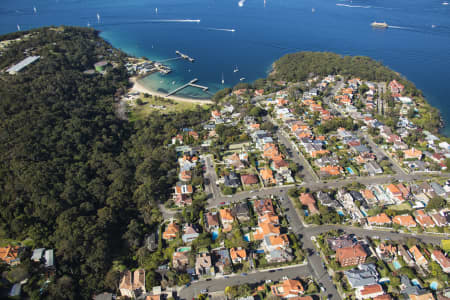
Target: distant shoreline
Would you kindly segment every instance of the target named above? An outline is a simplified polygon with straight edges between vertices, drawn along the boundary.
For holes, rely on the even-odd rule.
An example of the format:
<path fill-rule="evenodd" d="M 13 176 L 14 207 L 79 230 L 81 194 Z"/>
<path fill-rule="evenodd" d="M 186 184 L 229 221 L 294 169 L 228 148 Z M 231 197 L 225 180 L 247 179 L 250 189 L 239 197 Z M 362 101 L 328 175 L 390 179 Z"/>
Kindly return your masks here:
<path fill-rule="evenodd" d="M 176 101 L 192 103 L 203 104 L 214 104 L 214 102 L 210 99 L 197 99 L 185 97 L 176 96 L 172 95 L 166 98 L 166 94 L 161 92 L 155 91 L 145 86 L 141 83 L 140 83 L 138 78 L 136 77 L 132 77 L 131 76 L 130 81 L 133 85 L 131 89 L 132 92 L 146 93 L 152 95 L 161 97 L 166 99 L 170 99 Z"/>

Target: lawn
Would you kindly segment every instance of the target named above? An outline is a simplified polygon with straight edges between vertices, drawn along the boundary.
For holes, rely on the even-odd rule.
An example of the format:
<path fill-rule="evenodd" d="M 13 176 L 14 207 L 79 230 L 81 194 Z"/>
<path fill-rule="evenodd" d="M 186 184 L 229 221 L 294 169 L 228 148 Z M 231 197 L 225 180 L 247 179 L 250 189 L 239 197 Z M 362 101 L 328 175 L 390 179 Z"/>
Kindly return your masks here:
<path fill-rule="evenodd" d="M 411 210 L 411 205 L 409 203 L 405 202 L 397 205 L 395 205 L 389 206 L 389 209 L 401 211 L 404 210 Z"/>
<path fill-rule="evenodd" d="M 133 121 L 140 119 L 144 119 L 150 114 L 154 112 L 159 112 L 163 114 L 166 114 L 175 112 L 179 112 L 187 110 L 191 110 L 195 108 L 199 104 L 195 103 L 185 102 L 168 99 L 157 98 L 151 97 L 145 97 L 142 95 L 141 97 L 142 101 L 142 105 L 134 104 L 131 107 L 131 115 L 130 120 Z M 206 110 L 209 106 L 205 104 L 201 106 Z"/>

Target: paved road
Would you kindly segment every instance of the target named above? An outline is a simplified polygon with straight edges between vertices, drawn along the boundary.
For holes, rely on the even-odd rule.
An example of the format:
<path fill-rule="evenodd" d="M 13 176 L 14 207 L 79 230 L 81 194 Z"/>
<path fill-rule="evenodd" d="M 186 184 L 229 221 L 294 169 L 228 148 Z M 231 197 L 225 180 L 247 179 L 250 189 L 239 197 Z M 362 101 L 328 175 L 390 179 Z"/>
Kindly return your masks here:
<path fill-rule="evenodd" d="M 188 300 L 199 294 L 204 289 L 208 289 L 208 292 L 223 291 L 228 286 L 240 285 L 246 283 L 250 284 L 255 283 L 262 283 L 266 280 L 279 281 L 286 275 L 288 278 L 305 277 L 310 275 L 309 266 L 296 266 L 298 267 L 284 268 L 278 271 L 277 270 L 271 271 L 259 271 L 254 273 L 250 273 L 246 276 L 238 275 L 230 276 L 227 278 L 221 278 L 213 279 L 210 281 L 200 281 L 194 282 L 188 287 L 182 288 L 179 292 L 179 298 Z"/>

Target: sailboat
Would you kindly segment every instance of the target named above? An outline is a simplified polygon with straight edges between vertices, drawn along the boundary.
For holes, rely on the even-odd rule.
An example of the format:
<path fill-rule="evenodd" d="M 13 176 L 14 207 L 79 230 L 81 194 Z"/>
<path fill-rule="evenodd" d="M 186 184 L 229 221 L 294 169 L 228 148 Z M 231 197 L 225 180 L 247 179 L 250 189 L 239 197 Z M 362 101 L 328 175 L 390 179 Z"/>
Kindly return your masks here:
<path fill-rule="evenodd" d="M 34 5 L 33 7 L 33 10 L 36 15 L 37 13 L 37 9 Z"/>
<path fill-rule="evenodd" d="M 17 24 L 17 30 L 20 31 L 21 29 L 19 24 Z"/>
<path fill-rule="evenodd" d="M 97 20 L 99 24 L 101 19 L 100 16 L 100 15 L 101 14 L 97 13 Z"/>
<path fill-rule="evenodd" d="M 88 20 L 87 24 L 87 27 L 90 27 L 90 22 Z"/>
<path fill-rule="evenodd" d="M 224 74 L 222 72 L 222 79 L 221 82 L 223 86 L 224 83 Z"/>
<path fill-rule="evenodd" d="M 158 14 L 158 8 L 155 8 L 155 14 Z"/>
<path fill-rule="evenodd" d="M 235 73 L 239 71 L 238 66 L 236 65 L 234 70 L 232 71 Z"/>
<path fill-rule="evenodd" d="M 240 79 L 241 82 L 245 80 L 247 78 L 243 77 L 241 78 Z"/>

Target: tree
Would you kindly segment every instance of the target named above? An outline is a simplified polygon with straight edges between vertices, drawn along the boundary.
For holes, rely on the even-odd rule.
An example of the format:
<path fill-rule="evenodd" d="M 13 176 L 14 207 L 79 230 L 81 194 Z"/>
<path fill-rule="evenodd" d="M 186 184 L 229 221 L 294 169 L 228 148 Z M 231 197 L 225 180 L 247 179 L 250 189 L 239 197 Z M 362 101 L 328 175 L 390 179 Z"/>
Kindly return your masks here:
<path fill-rule="evenodd" d="M 427 207 L 426 205 L 426 210 L 428 211 L 436 209 L 437 210 L 446 207 L 446 200 L 441 197 L 436 196 L 429 200 Z"/>

